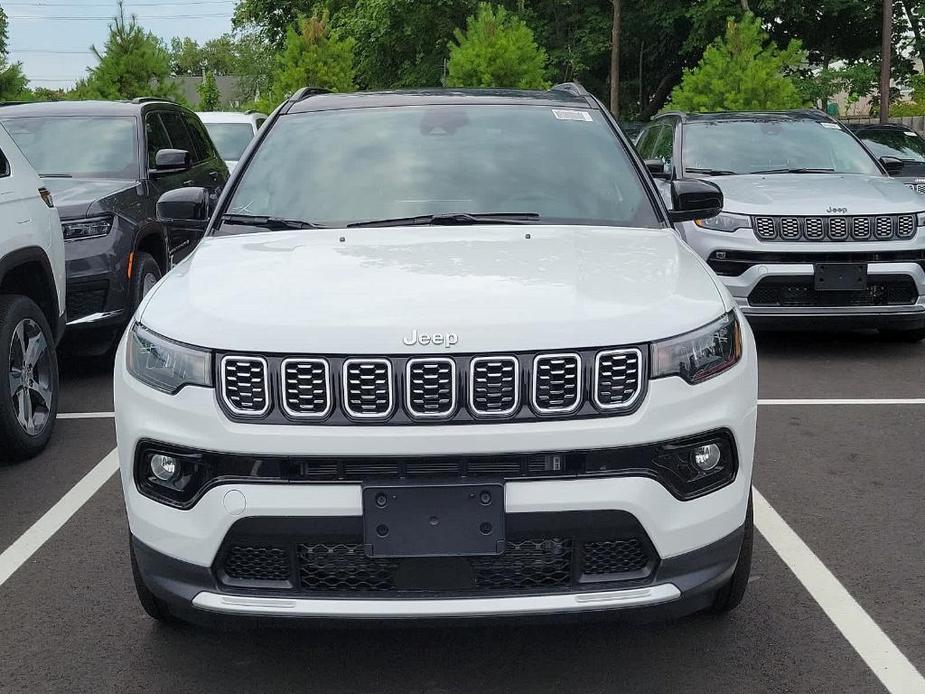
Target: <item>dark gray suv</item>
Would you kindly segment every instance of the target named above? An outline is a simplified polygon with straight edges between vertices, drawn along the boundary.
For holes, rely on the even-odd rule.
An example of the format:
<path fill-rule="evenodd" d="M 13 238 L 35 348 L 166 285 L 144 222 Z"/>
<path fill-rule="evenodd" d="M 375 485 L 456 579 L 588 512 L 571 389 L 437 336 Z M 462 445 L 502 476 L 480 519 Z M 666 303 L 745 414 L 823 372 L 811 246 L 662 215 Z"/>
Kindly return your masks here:
<path fill-rule="evenodd" d="M 156 218 L 156 202 L 164 192 L 186 186 L 205 187 L 214 198 L 226 182 L 229 173 L 197 115 L 173 102 L 143 98 L 122 102 L 85 101 L 12 105 L 0 108 L 0 121 L 32 164 L 52 194 L 60 214 L 66 246 L 68 344 L 85 353 L 105 353 L 117 339 L 142 297 L 173 264 L 190 251 L 198 240 L 193 233 L 169 241 L 165 230 Z"/>

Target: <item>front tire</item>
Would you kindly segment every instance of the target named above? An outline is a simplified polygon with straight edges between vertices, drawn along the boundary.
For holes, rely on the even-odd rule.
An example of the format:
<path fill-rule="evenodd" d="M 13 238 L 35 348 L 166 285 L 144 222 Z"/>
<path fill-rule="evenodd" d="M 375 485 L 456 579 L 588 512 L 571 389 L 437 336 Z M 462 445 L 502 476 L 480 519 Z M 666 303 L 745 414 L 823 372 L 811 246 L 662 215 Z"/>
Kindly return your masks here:
<path fill-rule="evenodd" d="M 728 582 L 717 591 L 710 612 L 717 614 L 725 614 L 736 608 L 743 600 L 749 580 L 753 549 L 754 526 L 752 497 L 750 492 L 745 522 L 745 530 L 742 545 L 733 575 Z"/>
<path fill-rule="evenodd" d="M 16 462 L 37 456 L 47 445 L 54 429 L 58 406 L 59 386 L 58 364 L 53 335 L 45 316 L 35 302 L 24 296 L 0 295 L 0 462 Z"/>
<path fill-rule="evenodd" d="M 148 616 L 160 623 L 167 624 L 176 624 L 180 621 L 171 613 L 166 603 L 155 596 L 144 583 L 137 561 L 133 544 L 130 539 L 130 555 L 132 572 L 137 595 L 142 607 Z"/>
<path fill-rule="evenodd" d="M 138 307 L 145 296 L 161 278 L 163 274 L 160 267 L 154 257 L 144 252 L 137 252 L 134 256 L 133 271 L 130 289 L 131 305 L 132 313 Z"/>

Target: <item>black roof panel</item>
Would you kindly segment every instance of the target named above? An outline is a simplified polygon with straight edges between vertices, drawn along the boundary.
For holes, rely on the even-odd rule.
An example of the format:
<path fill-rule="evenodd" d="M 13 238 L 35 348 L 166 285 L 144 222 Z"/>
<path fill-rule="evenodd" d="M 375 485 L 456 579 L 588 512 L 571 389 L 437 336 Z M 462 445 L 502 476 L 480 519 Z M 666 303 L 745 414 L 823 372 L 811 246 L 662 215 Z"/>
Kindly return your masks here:
<path fill-rule="evenodd" d="M 177 107 L 173 102 L 165 101 L 146 101 L 142 104 L 129 101 L 100 101 L 74 101 L 40 102 L 0 106 L 0 118 L 12 117 L 53 115 L 70 116 L 128 116 L 137 115 L 144 105 L 156 104 Z"/>
<path fill-rule="evenodd" d="M 513 104 L 582 107 L 587 108 L 593 106 L 585 97 L 577 96 L 563 90 L 536 91 L 495 89 L 417 89 L 407 90 L 343 93 L 330 93 L 313 95 L 291 105 L 288 113 L 298 113 L 311 111 L 398 106 L 453 104 Z"/>
<path fill-rule="evenodd" d="M 830 121 L 834 120 L 827 114 L 817 109 L 802 109 L 800 110 L 774 111 L 735 111 L 713 112 L 667 112 L 659 115 L 670 115 L 679 116 L 683 119 L 690 122 L 715 121 L 766 120 L 803 120 Z"/>

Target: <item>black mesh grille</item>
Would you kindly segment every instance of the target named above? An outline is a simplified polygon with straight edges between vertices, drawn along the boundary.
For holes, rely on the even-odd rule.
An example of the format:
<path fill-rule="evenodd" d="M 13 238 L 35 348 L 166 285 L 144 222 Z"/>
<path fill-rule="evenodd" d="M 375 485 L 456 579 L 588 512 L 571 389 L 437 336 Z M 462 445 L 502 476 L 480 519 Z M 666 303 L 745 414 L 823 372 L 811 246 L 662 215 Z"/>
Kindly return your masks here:
<path fill-rule="evenodd" d="M 588 541 L 583 544 L 583 553 L 582 574 L 590 576 L 629 573 L 645 570 L 650 560 L 645 547 L 639 539 L 634 538 L 625 540 Z"/>
<path fill-rule="evenodd" d="M 470 366 L 471 371 L 470 386 L 470 404 L 473 411 L 480 415 L 498 415 L 513 411 L 517 406 L 519 399 L 519 365 L 515 357 L 500 357 L 498 358 L 478 358 L 473 360 Z"/>
<path fill-rule="evenodd" d="M 769 217 L 758 217 L 755 222 L 755 231 L 758 238 L 765 240 L 772 240 L 777 237 L 774 219 Z"/>
<path fill-rule="evenodd" d="M 284 404 L 288 414 L 299 417 L 323 417 L 331 410 L 329 371 L 327 363 L 319 359 L 303 360 L 294 359 L 283 362 L 283 378 Z"/>
<path fill-rule="evenodd" d="M 925 184 L 920 183 L 916 184 L 907 184 L 907 187 L 919 193 L 925 194 Z"/>
<path fill-rule="evenodd" d="M 640 386 L 640 351 L 624 351 L 604 352 L 598 355 L 596 367 L 595 396 L 597 405 L 603 409 L 617 408 L 631 401 L 639 390 Z"/>
<path fill-rule="evenodd" d="M 899 238 L 912 238 L 916 232 L 916 221 L 914 215 L 883 215 L 875 217 L 860 216 L 854 217 L 839 216 L 819 217 L 789 217 L 757 216 L 753 218 L 753 226 L 756 237 L 763 241 L 801 241 L 818 242 L 826 240 L 833 241 L 846 241 L 849 237 L 858 241 L 876 240 L 881 241 Z"/>
<path fill-rule="evenodd" d="M 898 218 L 897 227 L 897 236 L 900 238 L 910 238 L 915 235 L 916 227 L 916 218 L 911 215 L 905 215 Z"/>
<path fill-rule="evenodd" d="M 477 557 L 470 560 L 474 571 L 476 586 L 482 590 L 528 590 L 532 589 L 568 586 L 571 582 L 572 544 L 571 539 L 549 538 L 547 539 L 528 539 L 517 542 L 508 542 L 504 554 L 497 557 Z"/>
<path fill-rule="evenodd" d="M 532 397 L 534 406 L 541 412 L 567 412 L 576 408 L 580 404 L 581 392 L 581 361 L 578 355 L 559 354 L 539 356 L 535 359 L 534 365 Z"/>
<path fill-rule="evenodd" d="M 856 217 L 852 223 L 852 237 L 857 240 L 868 240 L 871 236 L 871 228 L 869 218 L 865 217 Z M 832 234 L 832 238 L 836 240 L 842 240 L 843 236 L 836 237 Z"/>
<path fill-rule="evenodd" d="M 878 240 L 883 240 L 891 238 L 893 235 L 893 220 L 891 217 L 881 216 L 876 218 L 875 223 L 875 235 Z"/>
<path fill-rule="evenodd" d="M 788 217 L 780 219 L 780 236 L 782 240 L 792 241 L 800 238 L 800 227 L 798 218 Z"/>
<path fill-rule="evenodd" d="M 813 218 L 806 218 L 805 221 L 804 235 L 807 240 L 815 241 L 822 240 L 825 235 L 823 219 L 816 217 Z"/>
<path fill-rule="evenodd" d="M 266 364 L 260 359 L 249 357 L 226 357 L 223 362 L 223 391 L 226 402 L 233 411 L 244 414 L 260 414 L 268 410 L 268 405 Z"/>
<path fill-rule="evenodd" d="M 386 417 L 391 413 L 393 406 L 393 394 L 390 363 L 386 360 L 350 360 L 345 363 L 344 377 L 345 403 L 348 414 L 355 417 Z"/>
<path fill-rule="evenodd" d="M 388 591 L 394 588 L 393 578 L 398 564 L 396 560 L 366 558 L 362 544 L 299 544 L 297 550 L 300 585 L 303 590 L 311 592 L 335 593 L 346 592 L 371 592 Z"/>
<path fill-rule="evenodd" d="M 223 568 L 225 576 L 238 581 L 288 581 L 290 574 L 290 562 L 287 550 L 281 547 L 265 546 L 246 546 L 236 545 L 231 547 L 224 561 Z"/>
<path fill-rule="evenodd" d="M 420 417 L 449 417 L 456 409 L 455 363 L 450 359 L 422 359 L 409 362 L 407 373 L 407 406 L 412 415 Z"/>
<path fill-rule="evenodd" d="M 912 278 L 870 278 L 867 289 L 858 291 L 817 291 L 814 287 L 813 278 L 767 278 L 759 283 L 749 296 L 749 304 L 753 306 L 819 307 L 903 305 L 914 304 L 918 298 L 918 291 Z"/>
<path fill-rule="evenodd" d="M 107 289 L 103 287 L 100 288 L 84 289 L 68 286 L 66 297 L 67 319 L 71 321 L 88 316 L 93 314 L 103 312 L 107 293 Z"/>

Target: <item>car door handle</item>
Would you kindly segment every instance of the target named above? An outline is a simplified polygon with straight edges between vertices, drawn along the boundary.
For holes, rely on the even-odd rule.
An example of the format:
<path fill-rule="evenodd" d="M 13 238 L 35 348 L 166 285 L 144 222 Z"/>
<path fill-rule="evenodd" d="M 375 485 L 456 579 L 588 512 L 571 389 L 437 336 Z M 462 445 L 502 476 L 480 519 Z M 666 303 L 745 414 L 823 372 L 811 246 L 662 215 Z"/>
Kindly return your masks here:
<path fill-rule="evenodd" d="M 193 185 L 195 181 L 191 180 L 185 180 L 187 181 L 183 181 L 182 184 L 185 187 L 189 187 Z"/>
<path fill-rule="evenodd" d="M 220 175 L 218 171 L 213 170 L 213 171 L 208 172 L 208 176 L 215 182 L 218 182 L 220 178 Z"/>

